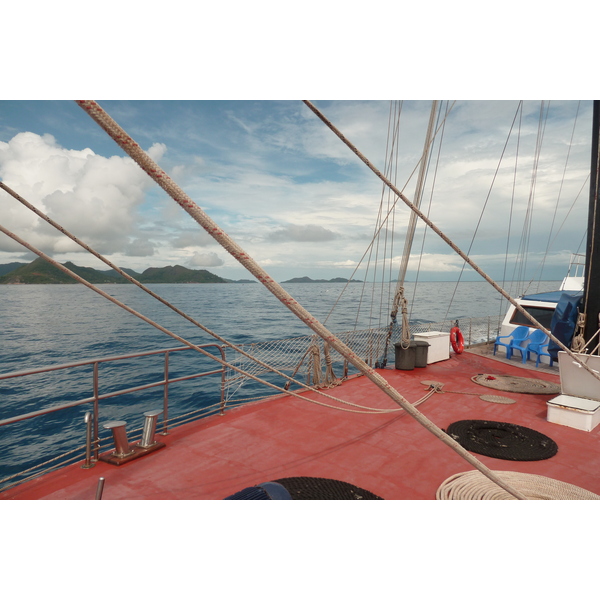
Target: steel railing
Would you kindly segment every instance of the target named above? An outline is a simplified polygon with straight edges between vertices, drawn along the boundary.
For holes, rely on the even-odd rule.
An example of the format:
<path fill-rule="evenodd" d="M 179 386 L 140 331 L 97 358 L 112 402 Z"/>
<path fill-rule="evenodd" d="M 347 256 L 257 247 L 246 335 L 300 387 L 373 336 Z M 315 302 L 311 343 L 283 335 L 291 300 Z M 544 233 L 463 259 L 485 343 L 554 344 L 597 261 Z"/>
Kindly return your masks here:
<path fill-rule="evenodd" d="M 99 434 L 98 427 L 100 404 L 102 400 L 161 386 L 163 387 L 162 433 L 166 434 L 168 430 L 169 410 L 169 386 L 175 383 L 207 376 L 221 374 L 220 412 L 224 412 L 225 400 L 224 396 L 226 367 L 221 364 L 218 369 L 203 371 L 178 377 L 170 377 L 169 370 L 169 358 L 172 353 L 193 350 L 188 347 L 172 348 L 85 360 L 21 371 L 0 374 L 0 381 L 5 380 L 25 377 L 37 374 L 67 370 L 92 364 L 92 396 L 26 413 L 0 420 L 0 427 L 40 416 L 49 414 L 85 404 L 92 404 L 93 408 L 90 413 L 86 413 L 85 420 L 87 432 L 86 455 L 86 465 L 91 461 L 91 450 L 88 446 L 89 440 L 93 438 L 93 458 L 97 461 L 99 450 Z M 99 393 L 100 386 L 99 364 L 157 355 L 164 355 L 164 379 L 102 394 Z M 221 346 L 213 344 L 199 346 L 204 349 L 212 348 L 218 350 L 221 360 L 225 361 L 225 352 Z"/>
<path fill-rule="evenodd" d="M 229 386 L 240 378 L 239 374 L 222 365 L 216 369 L 203 371 L 177 377 L 171 377 L 169 371 L 169 359 L 173 353 L 192 350 L 188 347 L 178 347 L 91 359 L 21 371 L 17 371 L 0 375 L 0 381 L 39 374 L 67 370 L 92 364 L 92 396 L 79 399 L 0 420 L 0 427 L 82 405 L 91 404 L 93 409 L 85 414 L 86 439 L 84 468 L 89 468 L 98 460 L 101 444 L 99 433 L 99 421 L 100 405 L 103 400 L 162 386 L 163 390 L 162 422 L 162 433 L 167 435 L 169 424 L 169 386 L 176 383 L 208 376 L 221 374 L 219 410 L 222 415 L 226 406 L 233 398 L 226 399 L 226 392 Z M 100 393 L 100 373 L 99 368 L 101 364 L 146 357 L 163 354 L 163 379 L 123 389 Z M 360 355 L 364 355 L 370 362 L 378 356 L 385 344 L 388 328 L 380 328 L 339 334 L 350 347 Z M 488 342 L 496 338 L 503 317 L 493 317 L 468 318 L 458 319 L 467 347 L 473 344 Z M 411 335 L 428 331 L 449 331 L 455 321 L 447 321 L 442 323 L 410 323 Z M 202 349 L 214 348 L 222 361 L 226 362 L 225 348 L 216 344 L 201 345 Z M 276 341 L 252 344 L 253 353 L 264 347 L 266 351 L 280 343 Z M 393 355 L 393 342 L 399 341 L 400 330 L 396 327 L 387 353 Z M 285 341 L 305 345 L 310 343 L 302 337 Z M 334 354 L 333 362 L 345 362 L 343 358 Z M 293 368 L 294 364 L 280 366 L 284 370 Z M 200 407 L 198 411 L 188 414 L 195 414 L 202 411 L 205 407 Z M 81 456 L 70 461 L 77 462 Z M 214 413 L 218 409 L 214 403 Z"/>

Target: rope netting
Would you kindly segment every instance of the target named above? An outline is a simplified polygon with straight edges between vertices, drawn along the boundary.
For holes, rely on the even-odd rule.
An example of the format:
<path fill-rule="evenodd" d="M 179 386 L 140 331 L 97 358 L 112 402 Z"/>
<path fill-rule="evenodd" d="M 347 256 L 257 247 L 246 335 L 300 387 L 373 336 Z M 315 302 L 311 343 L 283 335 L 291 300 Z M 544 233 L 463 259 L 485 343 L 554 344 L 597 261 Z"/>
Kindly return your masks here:
<path fill-rule="evenodd" d="M 244 354 L 227 352 L 227 362 L 237 368 L 258 377 L 266 375 L 270 372 L 259 363 L 267 364 L 288 375 L 315 387 L 327 388 L 334 385 L 325 375 L 325 361 L 321 358 L 321 377 L 315 374 L 311 349 L 316 346 L 321 357 L 325 356 L 325 345 L 323 340 L 315 336 L 308 335 L 293 338 L 238 345 Z M 392 365 L 394 361 L 395 343 L 400 343 L 402 338 L 402 328 L 396 325 L 390 335 L 389 327 L 349 331 L 338 334 L 338 337 L 369 365 L 373 365 L 386 359 Z M 465 345 L 470 345 L 487 342 L 495 338 L 500 324 L 497 316 L 465 319 L 461 322 L 465 335 Z M 253 380 L 235 371 L 228 369 L 225 382 L 227 403 L 243 392 L 244 387 Z M 331 365 L 337 380 L 343 379 L 348 374 L 357 373 L 341 354 L 329 348 Z M 409 324 L 411 336 L 434 331 L 449 332 L 453 323 L 449 322 L 425 323 L 414 322 Z M 266 397 L 270 390 L 265 390 L 263 395 L 257 395 L 256 399 Z"/>

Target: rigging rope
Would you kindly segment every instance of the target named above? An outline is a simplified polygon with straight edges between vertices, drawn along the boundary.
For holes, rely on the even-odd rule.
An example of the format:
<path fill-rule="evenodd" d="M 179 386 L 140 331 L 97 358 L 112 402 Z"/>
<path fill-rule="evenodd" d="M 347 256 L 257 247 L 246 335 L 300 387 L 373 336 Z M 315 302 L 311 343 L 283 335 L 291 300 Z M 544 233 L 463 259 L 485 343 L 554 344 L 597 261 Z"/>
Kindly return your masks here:
<path fill-rule="evenodd" d="M 550 250 L 552 238 L 552 234 L 557 213 L 564 183 L 574 137 L 577 124 L 581 101 L 578 101 L 577 110 L 575 116 L 566 158 L 560 185 L 555 206 L 545 252 L 539 270 L 540 274 L 539 278 L 541 281 L 546 259 Z"/>
<path fill-rule="evenodd" d="M 391 321 L 388 327 L 388 333 L 383 354 L 383 358 L 380 364 L 385 367 L 388 349 L 394 326 L 397 324 L 397 313 L 400 308 L 402 315 L 401 340 L 401 347 L 406 350 L 409 346 L 411 341 L 407 305 L 407 301 L 404 295 L 404 284 L 413 242 L 417 219 L 416 213 L 410 212 L 408 225 L 398 278 L 390 315 Z M 422 154 L 420 161 L 420 166 L 415 193 L 415 206 L 419 207 L 422 199 L 428 160 L 433 141 L 434 128 L 438 105 L 438 101 L 433 101 Z"/>
<path fill-rule="evenodd" d="M 251 273 L 277 298 L 294 314 L 350 362 L 395 402 L 407 411 L 411 416 L 473 466 L 517 498 L 526 499 L 523 495 L 505 483 L 475 457 L 465 451 L 458 443 L 413 406 L 379 374 L 362 360 L 346 345 L 334 335 L 302 306 L 237 244 L 208 216 L 200 208 L 95 101 L 78 101 L 79 106 L 102 128 L 108 133 L 113 140 L 199 224 L 232 256 Z"/>
<path fill-rule="evenodd" d="M 515 123 L 519 109 L 518 107 L 510 127 L 505 143 L 490 185 L 484 202 L 468 249 L 466 253 L 470 255 L 486 209 L 492 193 L 493 188 L 501 166 Z M 463 263 L 453 291 L 452 295 L 448 304 L 448 308 L 444 320 L 446 320 L 463 274 L 465 269 L 465 263 Z"/>
<path fill-rule="evenodd" d="M 332 408 L 333 407 L 305 397 L 292 391 L 288 391 L 276 385 L 255 376 L 250 373 L 227 362 L 179 336 L 113 297 L 67 268 L 1 225 L 0 231 L 32 252 L 36 254 L 80 283 L 159 330 L 194 350 L 226 367 L 231 369 L 273 389 L 296 397 L 303 400 Z M 360 406 L 317 391 L 321 395 L 341 403 L 356 406 L 371 413 L 378 413 L 395 412 L 391 409 L 380 409 Z M 241 352 L 254 361 L 259 362 L 251 356 Z M 271 367 L 263 363 L 269 370 L 277 372 Z M 287 375 L 282 375 L 288 379 Z"/>
<path fill-rule="evenodd" d="M 208 334 L 233 350 L 285 379 L 288 379 L 288 384 L 294 382 L 303 385 L 296 380 L 244 351 L 238 346 L 230 342 L 197 321 L 151 290 L 126 272 L 121 269 L 81 240 L 68 231 L 5 184 L 0 181 L 0 187 L 23 205 L 97 258 L 148 294 Z M 328 383 L 332 383 L 332 370 L 326 376 Z M 329 396 L 330 400 L 336 398 Z"/>
<path fill-rule="evenodd" d="M 600 374 L 594 371 L 579 359 L 562 341 L 558 340 L 555 336 L 520 305 L 501 287 L 490 277 L 464 252 L 445 235 L 429 218 L 410 202 L 408 198 L 399 190 L 338 130 L 317 108 L 308 101 L 303 101 L 331 130 L 374 174 L 388 185 L 397 196 L 401 200 L 412 210 L 445 242 L 497 291 L 513 305 L 519 312 L 527 317 L 537 328 L 541 330 L 563 350 L 595 378 L 600 382 Z"/>

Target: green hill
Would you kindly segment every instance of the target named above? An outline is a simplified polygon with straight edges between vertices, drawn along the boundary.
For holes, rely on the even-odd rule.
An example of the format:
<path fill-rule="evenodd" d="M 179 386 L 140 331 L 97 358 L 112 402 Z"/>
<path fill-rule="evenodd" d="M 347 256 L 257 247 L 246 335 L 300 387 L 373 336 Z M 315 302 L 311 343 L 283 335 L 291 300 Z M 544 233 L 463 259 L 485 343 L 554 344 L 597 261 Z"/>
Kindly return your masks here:
<path fill-rule="evenodd" d="M 188 269 L 179 265 L 171 266 L 159 268 L 148 268 L 139 276 L 138 280 L 143 283 L 227 283 L 226 280 L 205 270 L 196 270 Z"/>
<path fill-rule="evenodd" d="M 1 277 L 0 278 L 0 284 L 66 284 L 77 283 L 74 279 L 56 267 L 41 258 L 37 258 L 31 263 L 16 269 Z M 101 273 L 94 269 L 83 267 L 79 267 L 68 261 L 65 266 L 74 272 L 92 283 L 114 283 L 115 279 Z"/>
<path fill-rule="evenodd" d="M 32 263 L 19 267 L 0 277 L 0 284 L 74 284 L 79 282 L 41 258 L 37 258 Z M 175 267 L 151 268 L 145 270 L 141 275 L 129 269 L 123 269 L 129 274 L 143 283 L 227 283 L 227 281 L 205 270 L 192 270 L 176 265 Z M 112 283 L 128 283 L 130 282 L 113 270 L 103 271 L 87 267 L 80 267 L 68 261 L 63 265 L 92 284 Z"/>
<path fill-rule="evenodd" d="M 11 272 L 20 267 L 25 266 L 28 264 L 26 263 L 12 262 L 14 263 L 10 263 L 2 264 L 0 266 L 0 276 L 7 275 L 10 271 Z"/>

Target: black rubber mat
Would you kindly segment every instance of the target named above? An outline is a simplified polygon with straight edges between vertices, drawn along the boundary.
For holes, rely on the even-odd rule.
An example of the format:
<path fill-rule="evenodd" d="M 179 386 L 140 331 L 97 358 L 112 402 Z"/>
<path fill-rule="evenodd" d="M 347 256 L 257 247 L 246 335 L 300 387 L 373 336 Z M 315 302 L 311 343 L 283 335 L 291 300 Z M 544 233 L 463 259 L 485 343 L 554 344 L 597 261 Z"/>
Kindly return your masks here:
<path fill-rule="evenodd" d="M 332 479 L 309 477 L 291 477 L 277 480 L 246 488 L 224 499 L 227 500 L 280 500 L 284 499 L 299 500 L 381 500 L 382 498 L 362 488 L 346 482 Z"/>
<path fill-rule="evenodd" d="M 459 444 L 469 451 L 490 457 L 516 461 L 531 461 L 549 459 L 558 452 L 558 446 L 553 440 L 541 433 L 525 427 L 509 423 L 479 420 L 465 420 L 452 423 L 447 429 L 447 433 L 453 437 Z"/>
<path fill-rule="evenodd" d="M 276 482 L 284 486 L 288 491 L 294 500 L 381 500 L 382 498 L 369 491 L 349 483 L 342 481 L 324 478 L 308 477 L 293 477 L 275 480 Z"/>

